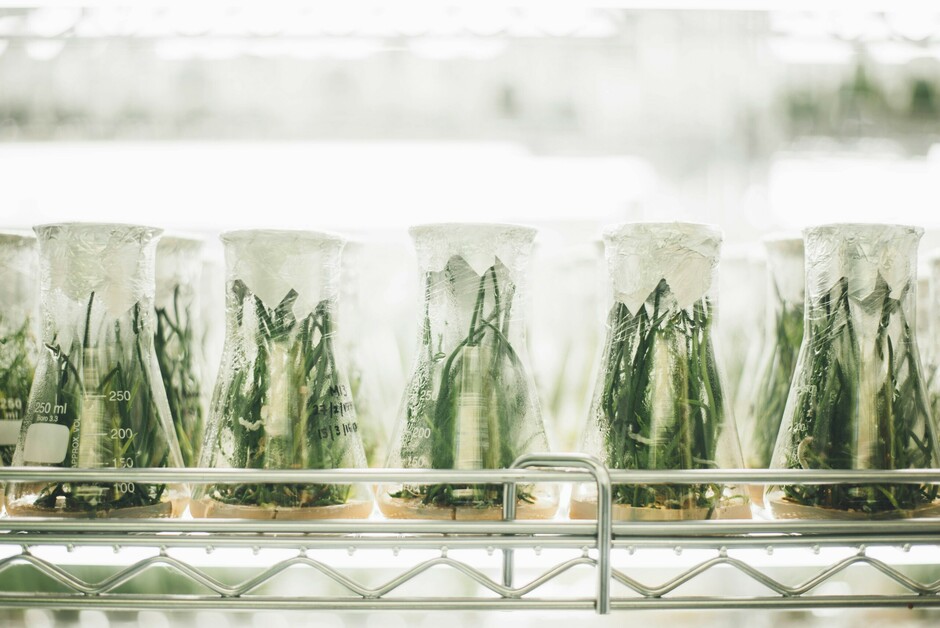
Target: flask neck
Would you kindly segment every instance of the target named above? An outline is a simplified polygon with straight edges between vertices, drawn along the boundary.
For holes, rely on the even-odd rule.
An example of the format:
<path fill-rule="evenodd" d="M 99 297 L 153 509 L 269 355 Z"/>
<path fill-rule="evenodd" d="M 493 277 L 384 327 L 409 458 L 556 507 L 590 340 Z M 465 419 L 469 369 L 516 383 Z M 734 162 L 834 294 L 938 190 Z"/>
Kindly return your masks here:
<path fill-rule="evenodd" d="M 810 303 L 823 299 L 833 291 L 844 287 L 848 299 L 855 303 L 867 302 L 887 291 L 886 296 L 902 302 L 902 306 L 909 309 L 916 291 L 916 266 L 917 246 L 923 231 L 918 228 L 888 225 L 851 225 L 830 225 L 808 229 L 805 233 L 806 259 L 806 288 Z"/>
<path fill-rule="evenodd" d="M 641 307 L 648 307 L 653 300 L 662 300 L 661 307 L 678 310 L 688 310 L 708 296 L 715 277 L 721 240 L 720 233 L 708 226 L 686 223 L 630 223 L 608 230 L 604 235 L 606 255 L 614 300 L 624 304 L 631 314 L 637 314 Z M 670 296 L 663 302 L 664 292 Z"/>
<path fill-rule="evenodd" d="M 307 232 L 254 231 L 223 235 L 227 273 L 228 311 L 230 317 L 237 313 L 242 304 L 243 292 L 247 290 L 266 310 L 288 312 L 299 322 L 317 310 L 335 302 L 338 295 L 341 256 L 344 241 L 336 236 Z"/>
<path fill-rule="evenodd" d="M 155 288 L 155 248 L 161 230 L 148 227 L 124 225 L 64 224 L 36 227 L 40 252 L 40 272 L 43 310 L 54 316 L 62 309 L 70 309 L 70 304 L 85 308 L 93 294 L 96 307 L 103 308 L 102 313 L 106 318 L 119 318 L 136 306 L 149 310 L 152 306 Z"/>

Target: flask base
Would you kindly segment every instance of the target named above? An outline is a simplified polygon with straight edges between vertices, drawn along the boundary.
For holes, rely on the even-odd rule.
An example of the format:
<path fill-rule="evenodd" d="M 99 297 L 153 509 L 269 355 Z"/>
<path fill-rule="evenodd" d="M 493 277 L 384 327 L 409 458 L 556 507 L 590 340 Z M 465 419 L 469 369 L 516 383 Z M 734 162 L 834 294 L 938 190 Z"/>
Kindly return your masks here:
<path fill-rule="evenodd" d="M 616 521 L 667 521 L 719 519 L 726 520 L 751 519 L 752 513 L 749 504 L 730 504 L 716 509 L 698 508 L 686 508 L 678 509 L 634 507 L 622 504 L 613 504 L 612 518 Z M 596 499 L 571 499 L 569 514 L 570 519 L 587 519 L 594 520 L 597 516 L 597 506 Z"/>
<path fill-rule="evenodd" d="M 497 521 L 503 519 L 503 505 L 479 506 L 470 505 L 462 506 L 443 506 L 423 503 L 421 498 L 407 498 L 386 496 L 379 496 L 378 503 L 379 509 L 386 518 L 391 519 L 465 520 L 472 521 Z M 521 500 L 517 502 L 515 520 L 540 520 L 553 518 L 557 512 L 558 506 L 557 501 L 545 499 L 529 503 Z"/>
<path fill-rule="evenodd" d="M 54 506 L 36 503 L 42 499 L 49 499 L 40 495 L 49 489 L 49 484 L 14 484 L 7 487 L 5 503 L 7 515 L 13 517 L 36 517 L 82 519 L 121 518 L 179 518 L 185 510 L 189 500 L 188 492 L 182 487 L 171 485 L 165 489 L 167 493 L 157 502 L 138 505 L 118 505 L 106 501 L 95 504 L 84 502 L 76 503 L 64 495 L 56 497 Z M 146 491 L 148 485 L 136 485 L 137 490 Z M 73 486 L 73 490 L 81 490 Z"/>
<path fill-rule="evenodd" d="M 146 506 L 119 508 L 105 508 L 84 511 L 42 508 L 29 504 L 12 502 L 6 504 L 6 511 L 9 517 L 35 517 L 58 518 L 87 519 L 122 518 L 139 518 L 143 519 L 160 518 L 177 518 L 185 511 L 186 501 L 184 500 L 180 503 L 168 501 Z"/>
<path fill-rule="evenodd" d="M 807 506 L 782 497 L 770 497 L 766 502 L 766 514 L 773 519 L 830 520 L 880 520 L 926 518 L 940 517 L 940 500 L 934 501 L 912 509 L 895 509 L 872 513 L 855 510 L 848 510 L 818 506 Z"/>
<path fill-rule="evenodd" d="M 227 504 L 208 497 L 190 501 L 190 512 L 194 518 L 224 518 L 266 520 L 353 519 L 363 519 L 369 517 L 373 509 L 373 502 L 369 500 L 351 500 L 344 504 L 323 506 L 293 507 L 248 505 Z"/>

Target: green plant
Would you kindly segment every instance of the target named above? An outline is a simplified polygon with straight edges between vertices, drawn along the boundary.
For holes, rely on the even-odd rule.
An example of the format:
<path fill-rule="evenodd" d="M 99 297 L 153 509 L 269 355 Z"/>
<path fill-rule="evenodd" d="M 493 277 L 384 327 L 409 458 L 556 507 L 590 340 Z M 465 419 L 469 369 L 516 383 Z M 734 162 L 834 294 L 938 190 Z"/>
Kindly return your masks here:
<path fill-rule="evenodd" d="M 32 320 L 27 317 L 18 328 L 5 335 L 0 336 L 0 420 L 17 421 L 22 420 L 27 403 L 34 372 L 32 347 L 34 342 L 31 330 Z M 15 444 L 0 446 L 0 460 L 3 466 L 11 466 Z M 0 316 L 0 330 L 4 327 L 2 316 Z"/>
<path fill-rule="evenodd" d="M 292 310 L 299 293 L 291 289 L 275 308 L 270 309 L 239 279 L 232 285 L 232 294 L 239 307 L 235 322 L 240 340 L 250 336 L 253 346 L 237 358 L 241 367 L 227 372 L 232 377 L 217 390 L 213 415 L 221 422 L 210 431 L 210 451 L 203 457 L 213 466 L 252 469 L 327 469 L 351 466 L 353 444 L 358 442 L 358 424 L 348 388 L 336 367 L 332 316 L 333 302 L 322 300 L 309 315 L 298 322 Z M 353 486 L 330 484 L 260 484 L 228 485 L 220 484 L 207 487 L 208 497 L 225 504 L 290 507 L 312 507 L 345 504 L 350 497 Z"/>
<path fill-rule="evenodd" d="M 895 297 L 879 272 L 872 294 L 853 304 L 848 279 L 842 276 L 827 292 L 809 303 L 807 343 L 801 348 L 799 373 L 796 379 L 792 423 L 781 433 L 784 462 L 785 468 L 822 469 L 884 469 L 929 468 L 937 460 L 913 336 L 902 306 L 909 284 Z M 936 485 L 890 484 L 850 485 L 783 485 L 784 500 L 801 505 L 872 514 L 911 509 L 933 502 L 939 493 Z M 860 320 L 872 321 L 874 333 L 861 338 L 858 327 Z"/>
<path fill-rule="evenodd" d="M 752 406 L 751 427 L 752 431 L 747 454 L 749 468 L 766 469 L 770 464 L 779 429 L 784 413 L 803 335 L 804 313 L 802 304 L 791 303 L 783 299 L 775 285 L 778 306 L 774 314 L 773 335 L 770 339 L 759 375 Z"/>
<path fill-rule="evenodd" d="M 150 372 L 150 363 L 147 359 L 150 338 L 139 303 L 132 308 L 129 325 L 118 320 L 93 334 L 92 324 L 95 295 L 92 291 L 87 304 L 83 335 L 64 350 L 54 339 L 45 345 L 51 359 L 46 371 L 54 380 L 49 396 L 43 396 L 44 388 L 31 400 L 27 422 L 52 421 L 69 428 L 69 448 L 62 466 L 76 468 L 96 468 L 167 467 L 172 461 L 170 435 L 163 433 L 151 384 L 156 374 Z M 41 509 L 104 514 L 111 510 L 154 505 L 163 501 L 168 494 L 165 484 L 103 483 L 81 483 L 66 482 L 42 485 L 32 505 Z"/>
<path fill-rule="evenodd" d="M 427 272 L 425 279 L 425 308 L 421 350 L 417 375 L 409 387 L 405 430 L 410 434 L 423 436 L 403 439 L 401 457 L 406 466 L 428 466 L 433 469 L 506 468 L 529 447 L 533 436 L 526 434 L 522 421 L 529 411 L 529 384 L 524 366 L 509 339 L 515 288 L 504 265 L 498 261 L 481 275 L 476 275 L 461 257 L 453 257 L 442 272 Z M 419 499 L 423 504 L 444 507 L 466 506 L 484 508 L 502 505 L 503 485 L 432 484 L 407 486 L 389 495 L 394 498 Z M 460 291 L 467 281 L 474 283 L 470 321 L 465 335 L 450 352 L 443 351 L 445 329 L 435 329 L 430 310 L 432 296 Z M 534 497 L 528 487 L 521 487 L 517 494 L 521 502 L 534 503 Z"/>
<path fill-rule="evenodd" d="M 181 305 L 181 285 L 175 285 L 173 291 L 172 307 L 156 307 L 156 328 L 154 338 L 154 347 L 164 384 L 184 465 L 190 467 L 197 465 L 203 436 L 204 425 L 201 386 L 195 353 L 197 346 L 193 325 L 193 319 L 189 304 Z"/>
<path fill-rule="evenodd" d="M 608 317 L 609 333 L 605 348 L 601 385 L 594 401 L 609 467 L 617 469 L 659 470 L 717 468 L 716 456 L 725 410 L 711 338 L 714 309 L 708 296 L 702 298 L 689 308 L 679 308 L 667 282 L 662 279 L 644 304 L 634 314 L 619 300 L 613 307 Z M 614 487 L 614 503 L 642 508 L 680 509 L 699 508 L 714 510 L 722 499 L 722 486 L 704 483 L 693 485 L 618 485 Z"/>

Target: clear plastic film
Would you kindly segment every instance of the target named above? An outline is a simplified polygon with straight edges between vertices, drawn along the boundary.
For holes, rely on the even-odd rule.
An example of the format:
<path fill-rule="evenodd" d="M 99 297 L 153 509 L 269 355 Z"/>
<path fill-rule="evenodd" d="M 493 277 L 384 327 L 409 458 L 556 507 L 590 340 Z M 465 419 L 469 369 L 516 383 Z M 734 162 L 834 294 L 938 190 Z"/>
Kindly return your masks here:
<path fill-rule="evenodd" d="M 40 252 L 42 346 L 13 464 L 91 469 L 102 468 L 156 468 L 181 466 L 182 462 L 154 350 L 154 257 L 160 230 L 136 225 L 76 224 L 36 226 Z M 7 511 L 14 515 L 80 517 L 164 517 L 177 515 L 185 508 L 187 493 L 183 486 L 124 482 L 108 483 L 11 483 L 6 496 Z"/>
<path fill-rule="evenodd" d="M 38 279 L 38 257 L 35 237 L 30 233 L 0 232 L 0 464 L 7 466 L 11 464 L 22 422 L 26 409 L 37 357 Z"/>
<path fill-rule="evenodd" d="M 224 234 L 227 274 L 226 339 L 200 466 L 214 468 L 279 469 L 365 468 L 366 464 L 358 421 L 342 359 L 337 351 L 335 314 L 343 239 L 329 234 L 297 231 L 241 231 Z M 193 516 L 280 519 L 333 518 L 363 518 L 369 516 L 374 502 L 366 485 L 304 484 L 221 484 L 197 487 L 191 506 Z"/>
<path fill-rule="evenodd" d="M 549 449 L 528 362 L 525 340 L 525 272 L 535 233 L 531 228 L 506 225 L 443 224 L 416 227 L 411 230 L 423 279 L 423 312 L 418 331 L 418 349 L 412 375 L 405 390 L 388 466 L 430 469 L 492 469 L 509 467 L 519 455 Z M 497 519 L 502 517 L 503 485 L 436 484 L 432 485 L 387 485 L 380 487 L 379 506 L 388 518 Z M 552 486 L 531 485 L 518 487 L 517 517 L 522 518 L 545 518 L 553 516 L 558 506 L 557 489 Z"/>
<path fill-rule="evenodd" d="M 748 401 L 746 413 L 736 418 L 741 422 L 745 465 L 750 468 L 763 469 L 769 466 L 786 403 L 803 335 L 805 290 L 804 253 L 802 237 L 767 239 L 765 243 L 767 254 L 767 299 L 765 331 L 759 364 L 751 389 L 746 393 Z M 760 496 L 762 500 L 763 487 L 759 487 Z"/>
<path fill-rule="evenodd" d="M 157 246 L 155 311 L 156 317 L 154 344 L 184 465 L 194 467 L 198 462 L 204 431 L 204 421 L 208 408 L 208 398 L 204 378 L 205 371 L 200 314 L 201 240 L 182 236 L 163 236 Z"/>
<path fill-rule="evenodd" d="M 611 469 L 669 470 L 682 469 L 740 468 L 741 454 L 730 404 L 725 397 L 713 341 L 716 305 L 713 291 L 721 239 L 720 232 L 707 226 L 684 223 L 632 223 L 609 228 L 604 234 L 613 298 L 608 320 L 608 333 L 583 443 L 583 450 L 602 459 Z M 750 517 L 749 498 L 736 487 L 708 483 L 693 485 L 618 485 L 613 488 L 614 517 L 619 520 L 658 520 Z M 588 484 L 575 486 L 571 506 L 571 518 L 595 518 L 596 514 L 596 488 Z"/>
<path fill-rule="evenodd" d="M 900 469 L 937 467 L 937 439 L 928 408 L 915 331 L 916 253 L 922 229 L 906 226 L 838 224 L 804 230 L 806 253 L 806 297 L 805 334 L 772 461 L 772 468 L 811 469 Z M 789 485 L 768 487 L 764 500 L 773 516 L 780 518 L 881 518 L 936 514 L 937 486 L 902 484 L 896 485 Z"/>

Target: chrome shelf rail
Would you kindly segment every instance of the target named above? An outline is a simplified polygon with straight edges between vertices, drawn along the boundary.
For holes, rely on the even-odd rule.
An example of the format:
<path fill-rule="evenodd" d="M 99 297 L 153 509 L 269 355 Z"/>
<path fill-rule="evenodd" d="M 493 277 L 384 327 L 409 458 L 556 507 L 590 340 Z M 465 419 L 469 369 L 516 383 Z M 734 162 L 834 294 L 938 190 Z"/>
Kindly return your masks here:
<path fill-rule="evenodd" d="M 611 486 L 621 483 L 677 484 L 730 482 L 755 485 L 786 483 L 940 483 L 940 471 L 759 471 L 747 470 L 644 472 L 610 471 L 591 457 L 573 454 L 547 454 L 521 457 L 511 469 L 492 471 L 359 470 L 299 471 L 0 468 L 0 482 L 71 481 L 169 483 L 423 483 L 440 482 L 504 484 L 503 521 L 320 520 L 60 519 L 7 518 L 0 521 L 0 607 L 137 610 L 396 609 L 489 609 L 594 610 L 599 613 L 630 609 L 811 608 L 860 607 L 940 607 L 940 519 L 880 521 L 798 521 L 740 520 L 653 522 L 612 522 Z M 595 483 L 599 491 L 598 520 L 515 521 L 515 486 L 534 483 Z M 833 593 L 827 586 L 864 570 L 886 579 L 890 592 Z M 431 571 L 436 575 L 447 570 L 465 585 L 458 596 L 443 590 L 414 596 L 414 583 Z M 45 585 L 29 591 L 3 587 L 15 571 L 44 579 Z M 275 578 L 304 577 L 304 594 L 287 596 L 276 590 Z M 146 588 L 155 571 L 168 576 L 180 591 L 161 594 Z M 729 577 L 749 583 L 747 592 L 731 594 L 717 585 Z M 804 579 L 789 583 L 795 569 Z M 386 556 L 378 567 L 371 556 Z"/>

